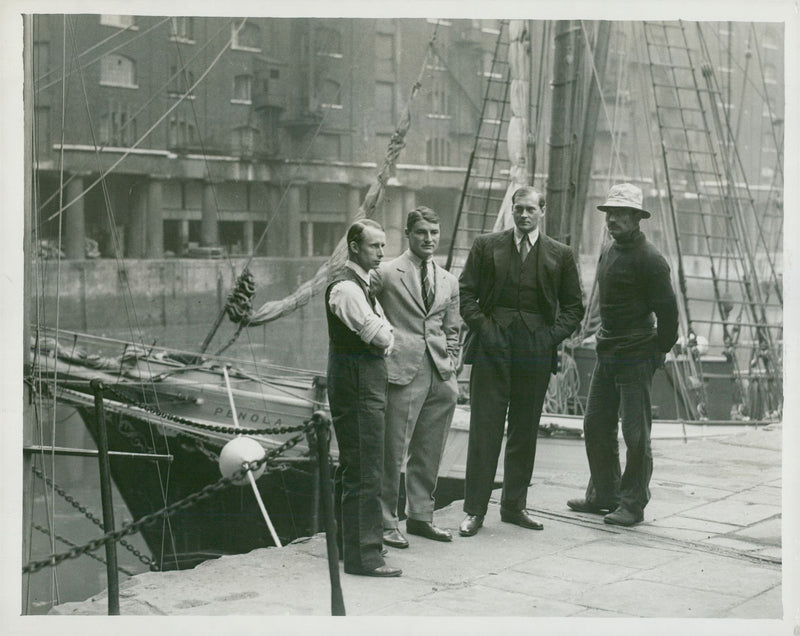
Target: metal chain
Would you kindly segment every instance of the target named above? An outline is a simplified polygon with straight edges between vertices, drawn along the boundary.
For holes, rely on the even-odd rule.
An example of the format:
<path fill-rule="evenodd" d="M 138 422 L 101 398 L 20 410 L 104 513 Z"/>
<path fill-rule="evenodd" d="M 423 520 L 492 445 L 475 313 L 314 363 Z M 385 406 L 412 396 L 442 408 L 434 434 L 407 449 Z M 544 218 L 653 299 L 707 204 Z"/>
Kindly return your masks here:
<path fill-rule="evenodd" d="M 106 533 L 101 537 L 63 553 L 50 555 L 47 559 L 30 562 L 22 568 L 23 573 L 34 573 L 48 566 L 53 567 L 68 559 L 73 559 L 100 548 L 109 541 L 119 541 L 124 537 L 135 533 L 142 527 L 189 507 L 202 500 L 242 479 L 248 471 L 254 471 L 271 460 L 293 447 L 306 437 L 303 433 L 288 440 L 280 446 L 266 453 L 264 457 L 258 460 L 250 462 L 243 462 L 242 468 L 230 477 L 224 477 L 214 483 L 204 486 L 201 490 L 150 514 L 144 516 L 137 521 L 124 525 L 120 530 Z M 320 418 L 325 416 L 320 413 L 315 413 L 309 421 L 304 424 L 304 430 L 311 429 Z"/>
<path fill-rule="evenodd" d="M 38 524 L 33 524 L 33 528 L 46 535 L 51 537 L 55 537 L 55 539 L 71 547 L 77 547 L 77 544 L 57 534 L 53 534 L 46 528 Z M 86 555 L 104 565 L 108 564 L 102 557 L 89 553 Z M 118 570 L 129 576 L 133 576 L 134 574 L 126 568 L 118 566 Z"/>
<path fill-rule="evenodd" d="M 96 517 L 83 505 L 48 477 L 37 467 L 33 466 L 32 471 L 35 475 L 44 480 L 48 486 L 52 487 L 57 494 L 59 495 L 73 507 L 84 515 L 89 520 L 102 530 L 106 530 L 101 520 Z M 151 558 L 143 554 L 134 546 L 123 539 L 119 542 L 127 550 L 137 557 L 141 562 L 149 567 L 155 567 L 155 564 Z"/>
<path fill-rule="evenodd" d="M 116 398 L 161 418 L 195 428 L 219 433 L 235 435 L 261 435 L 294 433 L 306 430 L 305 424 L 293 426 L 285 426 L 259 429 L 207 424 L 197 422 L 162 411 L 150 405 L 133 400 L 110 385 L 104 385 L 104 389 L 113 394 Z"/>

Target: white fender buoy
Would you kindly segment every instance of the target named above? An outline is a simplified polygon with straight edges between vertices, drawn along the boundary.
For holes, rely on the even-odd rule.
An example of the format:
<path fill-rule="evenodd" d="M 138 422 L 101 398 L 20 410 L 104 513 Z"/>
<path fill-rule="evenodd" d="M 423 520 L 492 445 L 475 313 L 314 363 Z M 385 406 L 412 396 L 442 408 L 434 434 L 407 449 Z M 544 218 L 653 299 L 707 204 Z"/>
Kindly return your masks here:
<path fill-rule="evenodd" d="M 245 436 L 241 436 L 232 439 L 225 444 L 219 456 L 219 468 L 224 477 L 229 478 L 242 469 L 243 463 L 258 461 L 266 455 L 264 448 L 255 439 Z M 256 480 L 265 472 L 266 464 L 262 463 L 256 471 L 250 471 Z M 244 485 L 249 482 L 246 473 L 243 477 L 233 482 L 238 485 Z"/>

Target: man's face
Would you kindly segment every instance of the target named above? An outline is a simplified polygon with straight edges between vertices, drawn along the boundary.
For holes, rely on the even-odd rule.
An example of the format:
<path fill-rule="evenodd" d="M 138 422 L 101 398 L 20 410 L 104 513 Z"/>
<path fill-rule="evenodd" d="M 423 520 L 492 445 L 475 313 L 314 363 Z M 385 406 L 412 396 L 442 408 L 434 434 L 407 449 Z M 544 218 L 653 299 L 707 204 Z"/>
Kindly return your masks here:
<path fill-rule="evenodd" d="M 364 270 L 368 271 L 378 267 L 384 255 L 385 239 L 385 234 L 382 230 L 368 226 L 363 231 L 360 243 L 356 244 L 352 251 L 353 260 L 361 266 Z"/>
<path fill-rule="evenodd" d="M 614 239 L 630 234 L 634 230 L 638 228 L 640 217 L 639 213 L 634 210 L 623 208 L 612 208 L 606 212 L 606 224 L 609 232 Z"/>
<path fill-rule="evenodd" d="M 438 223 L 433 223 L 423 219 L 419 219 L 410 230 L 406 229 L 406 235 L 408 238 L 410 251 L 419 258 L 423 260 L 429 259 L 435 252 L 438 246 L 440 238 L 440 227 Z"/>
<path fill-rule="evenodd" d="M 529 233 L 536 229 L 539 225 L 540 221 L 544 214 L 544 210 L 540 207 L 538 196 L 527 194 L 518 197 L 512 208 L 514 222 L 519 231 L 525 233 Z"/>

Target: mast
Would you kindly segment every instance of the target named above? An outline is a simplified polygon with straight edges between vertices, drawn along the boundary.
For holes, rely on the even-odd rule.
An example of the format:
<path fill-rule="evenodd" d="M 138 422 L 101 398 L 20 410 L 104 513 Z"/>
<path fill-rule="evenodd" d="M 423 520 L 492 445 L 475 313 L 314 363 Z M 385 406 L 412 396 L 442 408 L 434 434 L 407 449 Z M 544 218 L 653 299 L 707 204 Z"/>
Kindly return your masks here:
<path fill-rule="evenodd" d="M 575 29 L 570 20 L 561 20 L 556 22 L 554 61 L 553 65 L 552 98 L 550 144 L 546 201 L 546 216 L 547 234 L 556 240 L 569 242 L 565 222 L 570 196 L 570 167 L 572 140 L 571 129 L 573 97 L 575 89 L 577 59 L 574 33 Z"/>
<path fill-rule="evenodd" d="M 23 290 L 33 289 L 32 272 L 33 247 L 32 240 L 32 179 L 33 161 L 32 134 L 24 135 L 23 162 L 24 186 L 23 213 Z M 24 130 L 28 131 L 32 130 L 33 98 L 32 66 L 33 37 L 32 33 L 33 21 L 31 14 L 23 14 L 23 60 Z M 32 522 L 33 488 L 30 453 L 23 453 L 22 474 L 22 500 L 23 504 L 22 521 L 22 563 L 28 560 L 30 545 L 28 529 Z M 23 378 L 29 378 L 32 372 L 30 362 L 30 342 L 31 334 L 30 323 L 32 316 L 33 294 L 23 292 L 23 319 L 22 338 Z M 23 383 L 23 418 L 22 439 L 23 447 L 31 446 L 34 438 L 34 422 L 35 412 L 27 391 Z M 22 607 L 25 608 L 25 586 L 22 585 Z"/>
<path fill-rule="evenodd" d="M 581 139 L 577 173 L 576 190 L 573 213 L 571 217 L 570 243 L 577 257 L 581 245 L 583 220 L 586 207 L 587 196 L 591 180 L 592 161 L 599 113 L 601 108 L 603 96 L 603 84 L 608 53 L 608 47 L 611 29 L 611 21 L 598 21 L 597 36 L 593 56 L 593 67 L 590 73 L 590 78 L 586 111 Z"/>

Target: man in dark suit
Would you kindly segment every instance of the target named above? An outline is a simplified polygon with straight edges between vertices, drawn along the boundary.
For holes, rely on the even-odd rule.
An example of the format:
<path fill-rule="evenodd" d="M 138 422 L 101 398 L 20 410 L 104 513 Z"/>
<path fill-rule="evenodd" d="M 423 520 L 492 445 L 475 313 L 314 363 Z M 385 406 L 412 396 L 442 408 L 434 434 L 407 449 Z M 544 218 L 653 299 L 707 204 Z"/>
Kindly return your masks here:
<path fill-rule="evenodd" d="M 557 371 L 557 346 L 578 327 L 584 313 L 579 275 L 571 248 L 548 237 L 538 230 L 544 211 L 544 197 L 534 188 L 522 186 L 511 196 L 515 228 L 478 237 L 473 244 L 460 279 L 460 310 L 469 330 L 465 347 L 465 363 L 471 363 L 470 388 L 471 412 L 465 487 L 464 511 L 467 515 L 458 530 L 462 536 L 474 536 L 483 524 L 494 481 L 507 416 L 508 421 L 500 520 L 539 531 L 543 527 L 526 512 L 527 489 L 532 475 L 540 416 L 551 373 Z"/>
<path fill-rule="evenodd" d="M 392 261 L 380 265 L 373 276 L 378 299 L 394 329 L 395 345 L 387 360 L 389 386 L 386 419 L 384 466 L 381 500 L 385 544 L 397 548 L 408 548 L 408 541 L 398 527 L 398 498 L 403 458 L 407 457 L 405 476 L 407 521 L 407 533 L 438 541 L 451 542 L 451 532 L 433 525 L 434 495 L 440 462 L 454 412 L 458 393 L 456 365 L 459 349 L 459 289 L 456 277 L 435 263 L 432 258 L 439 243 L 440 229 L 438 214 L 425 206 L 409 211 L 405 231 L 410 248 Z"/>

